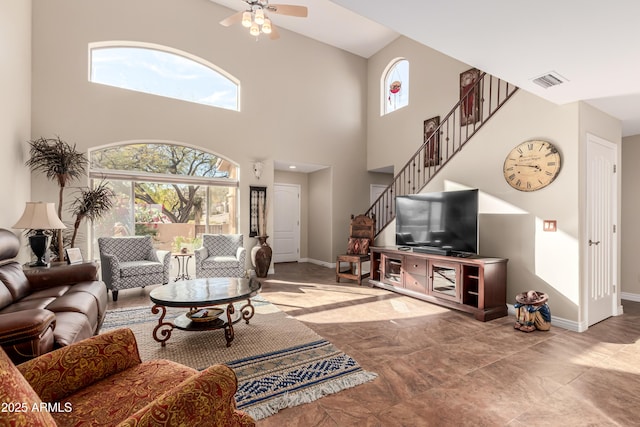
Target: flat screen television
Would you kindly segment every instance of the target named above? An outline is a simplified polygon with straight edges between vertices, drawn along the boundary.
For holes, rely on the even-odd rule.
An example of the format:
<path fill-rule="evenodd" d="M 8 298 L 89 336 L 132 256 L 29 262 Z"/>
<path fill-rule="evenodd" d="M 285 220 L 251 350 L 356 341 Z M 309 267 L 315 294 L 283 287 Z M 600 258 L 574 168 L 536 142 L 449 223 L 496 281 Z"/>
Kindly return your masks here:
<path fill-rule="evenodd" d="M 478 254 L 478 189 L 467 190 L 416 194 L 396 197 L 396 245 L 414 247 L 415 251 L 429 252 L 432 248 L 434 253 L 457 255 Z"/>

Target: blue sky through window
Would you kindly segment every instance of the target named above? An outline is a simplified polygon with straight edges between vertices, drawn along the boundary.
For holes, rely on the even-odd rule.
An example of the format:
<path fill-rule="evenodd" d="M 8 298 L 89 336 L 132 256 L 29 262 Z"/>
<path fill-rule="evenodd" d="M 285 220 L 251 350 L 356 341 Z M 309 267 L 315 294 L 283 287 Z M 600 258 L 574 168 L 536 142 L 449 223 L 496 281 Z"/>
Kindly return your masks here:
<path fill-rule="evenodd" d="M 134 47 L 103 47 L 91 49 L 91 81 L 96 83 L 198 103 L 238 111 L 238 85 L 234 82 L 210 67 L 181 55 L 154 49 Z"/>

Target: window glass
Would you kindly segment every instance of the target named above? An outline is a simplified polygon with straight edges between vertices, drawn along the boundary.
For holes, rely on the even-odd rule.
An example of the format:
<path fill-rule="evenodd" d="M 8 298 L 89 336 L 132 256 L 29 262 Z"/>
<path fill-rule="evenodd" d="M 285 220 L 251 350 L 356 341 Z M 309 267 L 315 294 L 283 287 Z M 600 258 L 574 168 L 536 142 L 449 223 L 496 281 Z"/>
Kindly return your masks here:
<path fill-rule="evenodd" d="M 109 213 L 93 223 L 93 251 L 97 254 L 97 237 L 109 236 L 146 235 L 152 236 L 156 248 L 176 252 L 184 249 L 191 252 L 200 246 L 202 233 L 219 233 L 228 234 L 237 233 L 238 169 L 235 164 L 219 156 L 190 147 L 160 143 L 135 143 L 99 149 L 90 152 L 90 176 L 94 186 L 106 181 L 115 196 L 114 207 Z"/>
<path fill-rule="evenodd" d="M 409 101 L 409 62 L 405 59 L 400 59 L 391 63 L 384 75 L 382 91 L 382 115 L 395 111 L 408 105 Z"/>
<path fill-rule="evenodd" d="M 120 88 L 233 110 L 239 110 L 239 85 L 231 78 L 225 75 L 214 66 L 203 60 L 198 61 L 187 56 L 155 48 L 128 46 L 102 46 L 90 48 L 90 81 Z"/>

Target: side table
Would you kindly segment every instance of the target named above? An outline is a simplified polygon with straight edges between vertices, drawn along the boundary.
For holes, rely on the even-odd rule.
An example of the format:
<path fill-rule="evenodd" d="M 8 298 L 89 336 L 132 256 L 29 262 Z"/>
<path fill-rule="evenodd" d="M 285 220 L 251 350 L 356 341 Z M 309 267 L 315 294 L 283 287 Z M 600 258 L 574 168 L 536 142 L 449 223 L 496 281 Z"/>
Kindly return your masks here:
<path fill-rule="evenodd" d="M 171 254 L 177 260 L 178 264 L 178 273 L 174 281 L 185 280 L 190 280 L 190 277 L 188 273 L 188 266 L 189 260 L 193 257 L 194 253 L 187 253 L 177 252 Z"/>
<path fill-rule="evenodd" d="M 60 268 L 73 270 L 78 267 L 74 266 L 87 265 L 97 265 L 99 268 L 99 261 L 86 260 L 82 262 L 72 264 L 62 261 L 54 261 L 45 266 L 32 266 L 30 262 L 24 263 L 22 266 L 24 271 L 29 271 L 34 270 L 36 271 L 41 270 L 56 269 Z"/>

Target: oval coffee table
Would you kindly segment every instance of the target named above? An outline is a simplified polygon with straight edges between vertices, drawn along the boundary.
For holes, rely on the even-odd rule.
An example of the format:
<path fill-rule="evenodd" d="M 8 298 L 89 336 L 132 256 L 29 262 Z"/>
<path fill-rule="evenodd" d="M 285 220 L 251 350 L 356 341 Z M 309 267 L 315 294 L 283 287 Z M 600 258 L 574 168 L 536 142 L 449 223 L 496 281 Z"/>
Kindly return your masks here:
<path fill-rule="evenodd" d="M 246 279 L 240 278 L 200 278 L 202 279 L 185 280 L 160 286 L 150 292 L 150 299 L 155 304 L 151 309 L 153 314 L 161 313 L 158 323 L 153 332 L 153 338 L 164 346 L 171 335 L 171 331 L 175 328 L 187 331 L 199 331 L 224 329 L 228 348 L 234 338 L 234 332 L 233 325 L 243 319 L 248 323 L 255 313 L 250 298 L 258 293 L 261 288 L 261 283 L 255 278 Z M 201 321 L 192 320 L 189 316 L 199 308 L 215 306 L 218 305 L 227 306 L 219 316 Z M 179 316 L 171 322 L 165 321 L 166 307 L 181 307 L 190 308 L 189 312 Z M 237 314 L 233 303 L 242 300 L 247 300 Z"/>

